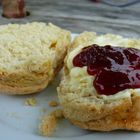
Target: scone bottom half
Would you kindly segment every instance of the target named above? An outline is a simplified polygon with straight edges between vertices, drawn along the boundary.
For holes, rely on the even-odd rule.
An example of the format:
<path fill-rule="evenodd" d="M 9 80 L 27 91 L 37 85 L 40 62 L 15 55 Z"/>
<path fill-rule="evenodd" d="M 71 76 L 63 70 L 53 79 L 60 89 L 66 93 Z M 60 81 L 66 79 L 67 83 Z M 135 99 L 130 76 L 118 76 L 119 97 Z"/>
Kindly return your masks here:
<path fill-rule="evenodd" d="M 60 28 L 50 23 L 48 24 L 41 22 L 31 22 L 33 23 L 20 24 L 16 24 L 0 25 L 0 47 L 1 51 L 0 52 L 0 91 L 5 94 L 9 94 L 13 95 L 17 94 L 21 95 L 22 94 L 29 94 L 38 92 L 42 90 L 47 87 L 47 86 L 54 78 L 63 66 L 64 59 L 66 55 L 71 42 L 71 33 L 68 31 Z"/>
<path fill-rule="evenodd" d="M 64 116 L 74 124 L 82 128 L 91 130 L 102 131 L 110 131 L 120 129 L 127 130 L 140 131 L 140 76 L 140 52 L 139 48 L 140 44 L 140 39 L 132 39 L 124 38 L 118 35 L 108 34 L 98 36 L 96 33 L 88 32 L 84 32 L 76 37 L 73 42 L 65 61 L 63 74 L 61 82 L 58 88 L 58 93 L 59 99 L 63 109 Z"/>

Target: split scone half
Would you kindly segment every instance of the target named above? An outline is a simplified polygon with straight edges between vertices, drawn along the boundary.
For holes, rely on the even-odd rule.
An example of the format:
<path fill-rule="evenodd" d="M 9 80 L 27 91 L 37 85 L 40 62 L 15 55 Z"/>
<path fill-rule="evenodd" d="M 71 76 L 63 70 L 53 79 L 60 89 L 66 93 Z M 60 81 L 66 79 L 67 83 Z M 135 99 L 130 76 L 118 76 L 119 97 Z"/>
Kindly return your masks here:
<path fill-rule="evenodd" d="M 121 36 L 110 34 L 108 34 L 97 36 L 96 33 L 88 32 L 84 32 L 76 37 L 73 42 L 68 54 L 65 60 L 63 76 L 59 87 L 58 88 L 58 94 L 61 105 L 63 110 L 64 116 L 74 124 L 82 128 L 91 130 L 102 131 L 109 131 L 119 129 L 124 129 L 136 131 L 140 131 L 140 49 L 140 39 L 132 39 L 124 38 Z"/>
<path fill-rule="evenodd" d="M 71 42 L 71 37 L 70 32 L 62 29 L 52 24 L 48 24 L 39 22 L 32 22 L 34 23 L 20 24 L 22 25 L 17 24 L 13 24 L 3 25 L 0 26 L 0 91 L 5 93 L 12 94 L 28 94 L 40 91 L 46 87 L 54 78 L 61 68 L 62 67 L 64 58 L 67 52 L 68 47 Z"/>

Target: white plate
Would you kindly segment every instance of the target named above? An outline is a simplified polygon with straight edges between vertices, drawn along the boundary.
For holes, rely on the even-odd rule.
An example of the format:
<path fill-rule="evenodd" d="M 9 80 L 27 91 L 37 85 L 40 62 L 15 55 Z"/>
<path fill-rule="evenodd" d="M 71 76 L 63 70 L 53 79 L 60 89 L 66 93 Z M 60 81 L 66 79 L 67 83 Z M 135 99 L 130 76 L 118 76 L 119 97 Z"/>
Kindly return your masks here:
<path fill-rule="evenodd" d="M 39 135 L 38 132 L 38 126 L 41 117 L 44 113 L 40 110 L 45 109 L 48 114 L 54 108 L 50 108 L 48 105 L 49 101 L 53 100 L 57 100 L 57 96 L 56 87 L 58 86 L 59 82 L 59 77 L 57 77 L 53 84 L 48 87 L 42 92 L 38 94 L 22 96 L 14 96 L 0 95 L 0 140 L 17 140 L 15 139 L 24 140 L 59 140 L 57 139 L 66 140 L 86 140 L 84 139 L 91 140 L 120 140 L 124 139 L 129 140 L 140 140 L 140 134 L 135 132 L 122 131 L 106 132 L 94 132 L 83 130 L 75 126 L 74 126 L 67 121 L 66 120 L 62 120 L 59 124 L 53 136 L 51 137 L 46 137 L 48 138 Z M 38 102 L 37 106 L 33 107 L 27 106 L 24 103 L 26 98 L 28 98 L 29 97 L 34 97 L 36 98 Z"/>

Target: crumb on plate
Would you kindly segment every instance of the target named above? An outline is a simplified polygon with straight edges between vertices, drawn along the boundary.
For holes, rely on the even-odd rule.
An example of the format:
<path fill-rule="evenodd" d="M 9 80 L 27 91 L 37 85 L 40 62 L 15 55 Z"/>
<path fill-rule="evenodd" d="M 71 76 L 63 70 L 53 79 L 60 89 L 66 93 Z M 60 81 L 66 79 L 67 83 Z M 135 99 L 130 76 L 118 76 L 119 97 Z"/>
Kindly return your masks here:
<path fill-rule="evenodd" d="M 43 116 L 43 117 L 40 124 L 39 125 L 39 131 L 41 135 L 46 136 L 51 136 L 53 133 L 57 125 L 57 120 L 63 117 L 63 115 L 62 110 L 58 109 L 59 110 L 56 110 L 52 112 L 48 115 Z"/>
<path fill-rule="evenodd" d="M 36 106 L 37 104 L 37 100 L 33 97 L 31 98 L 27 98 L 25 101 L 25 105 L 30 106 Z"/>
<path fill-rule="evenodd" d="M 51 115 L 55 116 L 57 118 L 63 118 L 64 116 L 63 115 L 63 111 L 60 109 L 56 109 L 58 110 L 53 110 L 55 111 L 51 112 Z"/>
<path fill-rule="evenodd" d="M 49 102 L 49 106 L 52 107 L 57 107 L 59 105 L 57 101 L 52 100 L 52 101 Z"/>

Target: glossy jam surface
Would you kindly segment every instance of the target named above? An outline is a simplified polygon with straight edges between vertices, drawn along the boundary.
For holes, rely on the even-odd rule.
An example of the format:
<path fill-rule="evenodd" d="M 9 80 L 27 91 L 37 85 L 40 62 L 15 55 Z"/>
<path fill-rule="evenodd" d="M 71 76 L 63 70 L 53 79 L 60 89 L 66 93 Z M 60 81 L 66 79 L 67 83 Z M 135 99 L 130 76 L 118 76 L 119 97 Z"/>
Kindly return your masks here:
<path fill-rule="evenodd" d="M 132 48 L 114 47 L 113 47 L 109 45 L 103 46 L 99 46 L 95 44 L 94 43 L 93 45 L 83 48 L 81 52 L 73 58 L 73 65 L 76 67 L 80 67 L 87 66 L 87 71 L 89 75 L 91 75 L 95 76 L 95 80 L 93 81 L 93 85 L 95 88 L 98 94 L 111 95 L 123 90 L 132 88 L 132 89 L 136 88 L 140 88 L 140 50 Z"/>

